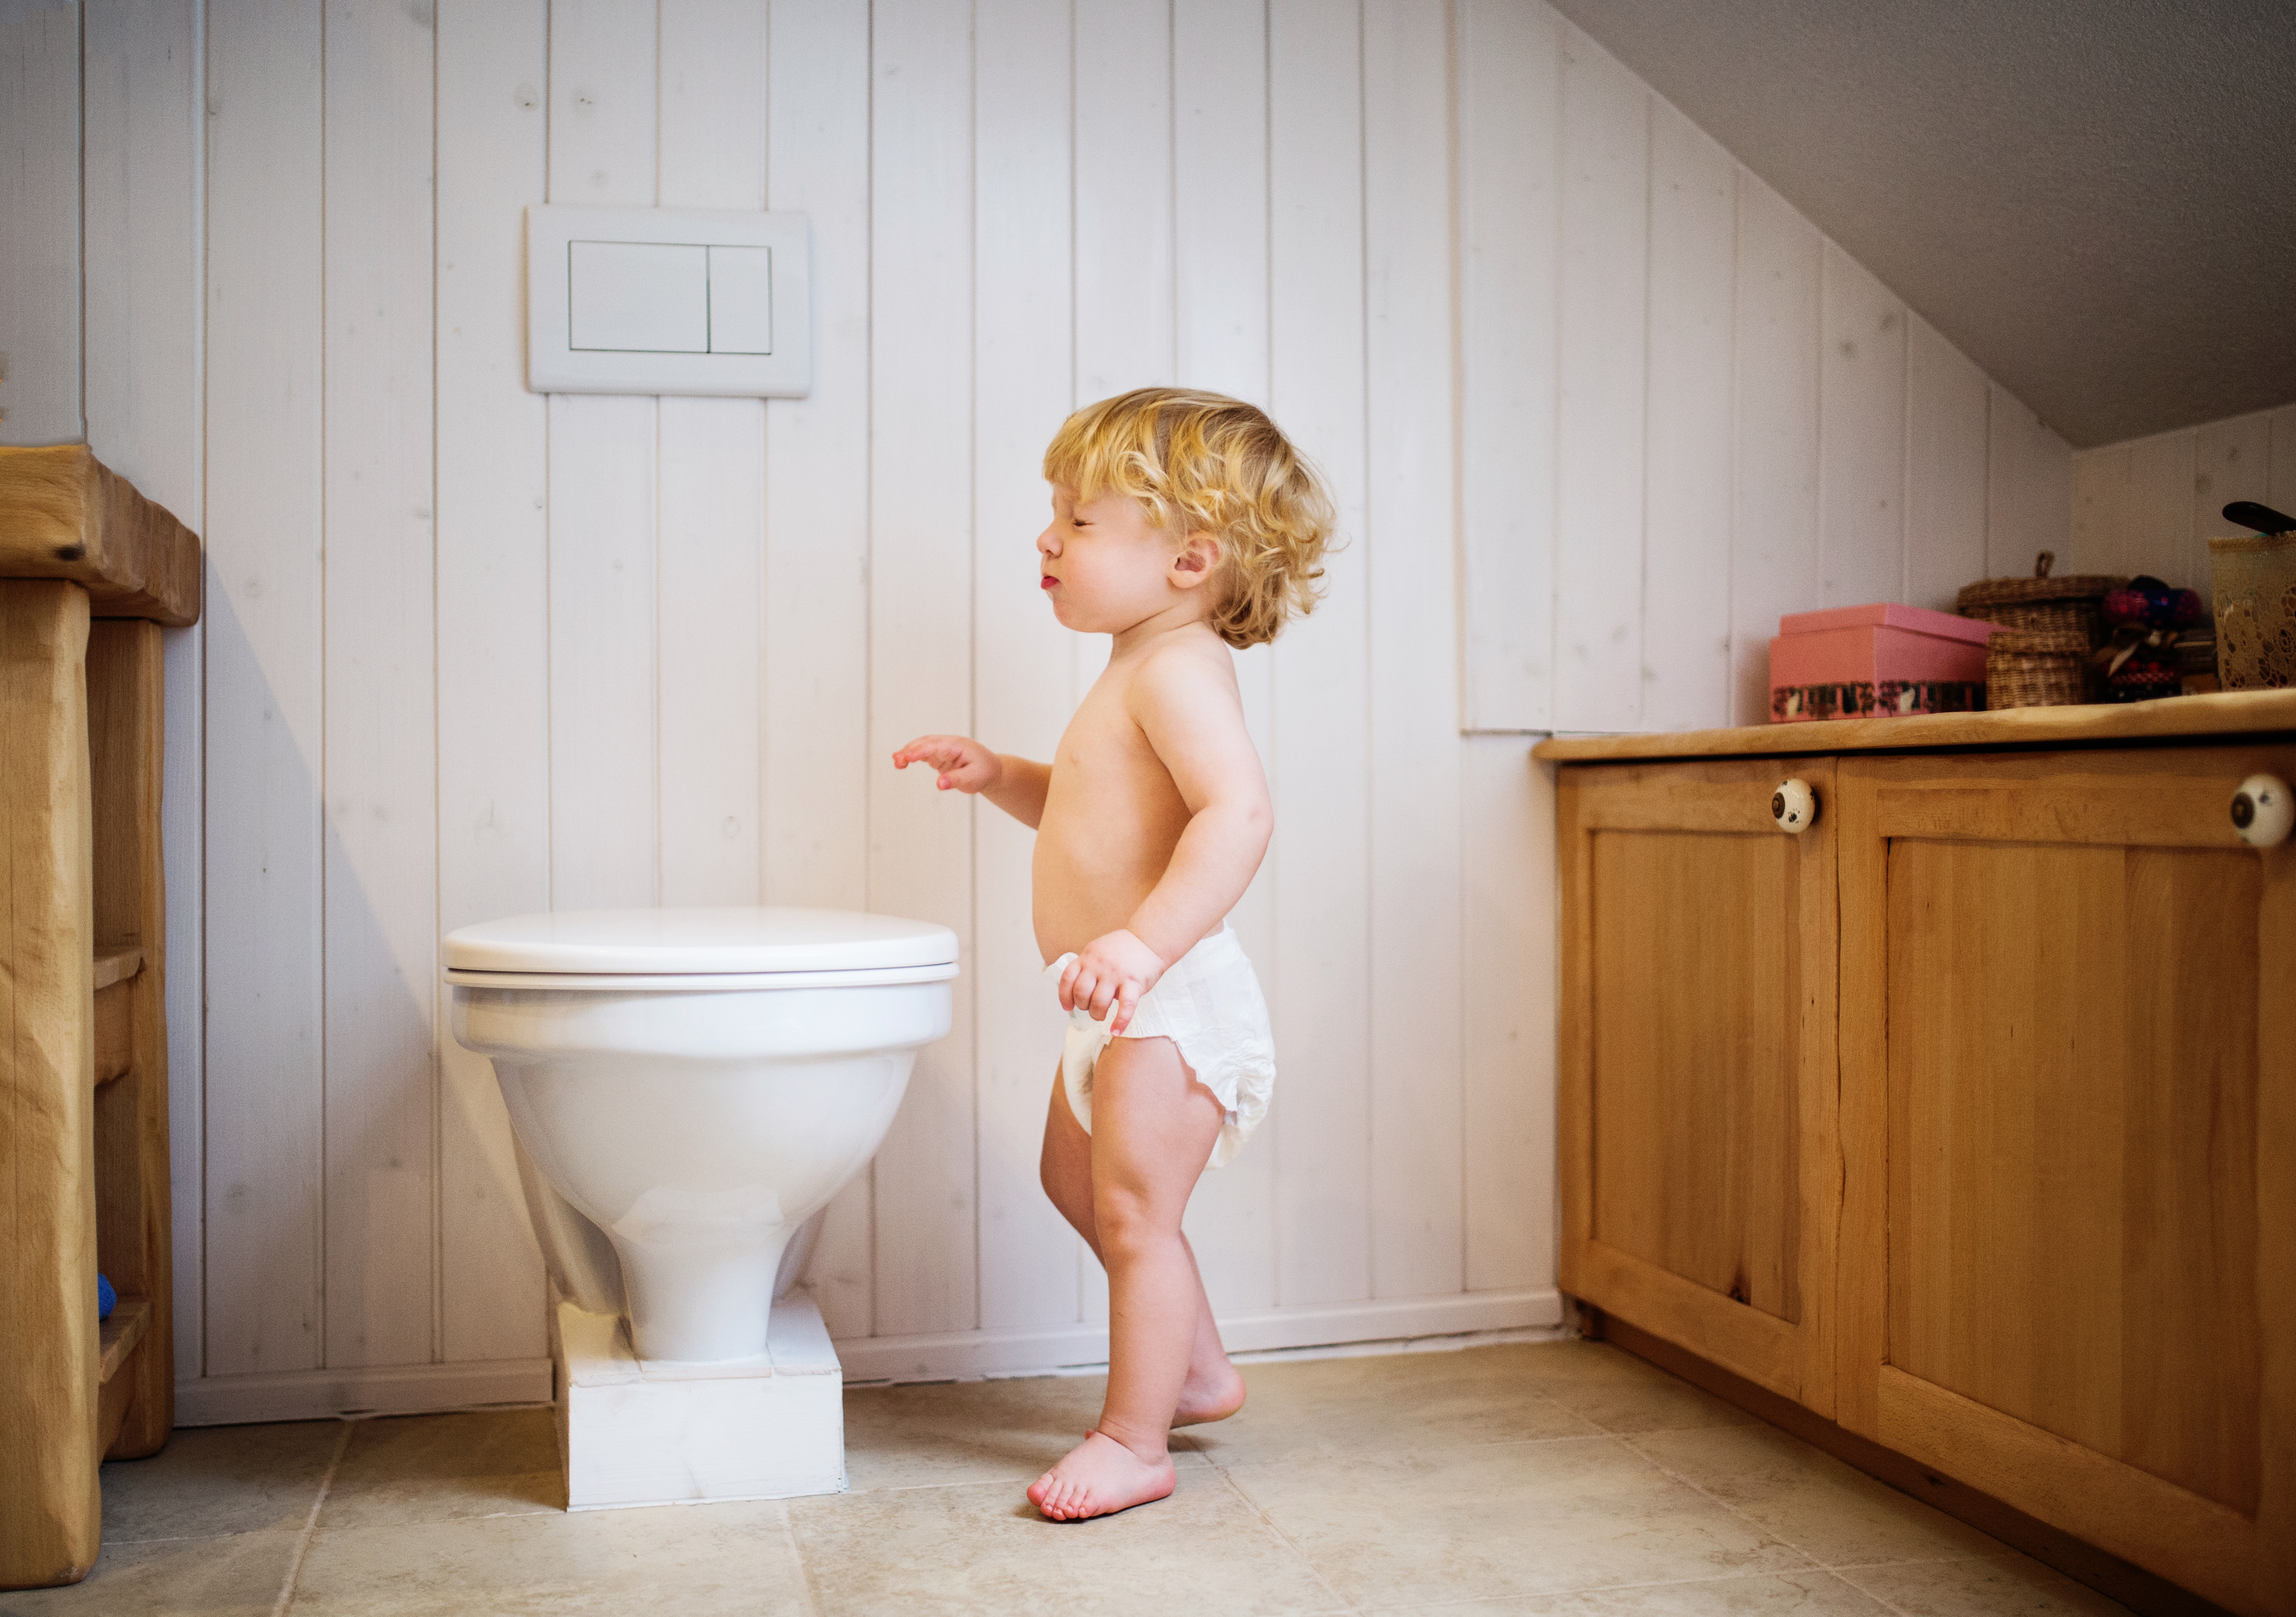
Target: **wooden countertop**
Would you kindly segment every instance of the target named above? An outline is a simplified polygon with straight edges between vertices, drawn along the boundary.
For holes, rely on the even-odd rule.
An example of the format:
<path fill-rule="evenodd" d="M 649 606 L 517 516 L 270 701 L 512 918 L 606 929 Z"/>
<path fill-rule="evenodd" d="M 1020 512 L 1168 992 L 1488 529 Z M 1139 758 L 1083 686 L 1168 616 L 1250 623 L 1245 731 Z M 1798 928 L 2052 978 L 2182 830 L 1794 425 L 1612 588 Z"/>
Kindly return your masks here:
<path fill-rule="evenodd" d="M 1579 763 L 1744 755 L 1779 755 L 2010 747 L 2031 748 L 2296 732 L 2296 690 L 2217 693 L 2130 704 L 2021 708 L 1995 712 L 1769 724 L 1717 730 L 1543 740 L 1532 754 L 1544 761 Z"/>
<path fill-rule="evenodd" d="M 67 578 L 86 588 L 94 617 L 136 617 L 179 627 L 196 622 L 201 607 L 201 541 L 183 523 L 99 461 L 85 444 L 38 448 L 0 447 L 0 578 Z"/>

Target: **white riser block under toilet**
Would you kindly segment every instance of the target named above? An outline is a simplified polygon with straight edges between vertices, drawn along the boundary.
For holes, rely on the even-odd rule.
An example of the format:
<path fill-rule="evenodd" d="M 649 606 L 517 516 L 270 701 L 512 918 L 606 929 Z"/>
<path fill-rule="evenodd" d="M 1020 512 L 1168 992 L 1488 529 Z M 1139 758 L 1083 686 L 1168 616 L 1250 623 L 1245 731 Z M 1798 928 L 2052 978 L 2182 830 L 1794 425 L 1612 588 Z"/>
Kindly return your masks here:
<path fill-rule="evenodd" d="M 767 1355 L 711 1365 L 638 1360 L 621 1319 L 557 1300 L 552 1320 L 558 1433 L 570 1510 L 785 1497 L 843 1491 L 848 1488 L 842 1434 L 842 1371 L 818 1310 L 802 1291 L 774 1305 Z"/>

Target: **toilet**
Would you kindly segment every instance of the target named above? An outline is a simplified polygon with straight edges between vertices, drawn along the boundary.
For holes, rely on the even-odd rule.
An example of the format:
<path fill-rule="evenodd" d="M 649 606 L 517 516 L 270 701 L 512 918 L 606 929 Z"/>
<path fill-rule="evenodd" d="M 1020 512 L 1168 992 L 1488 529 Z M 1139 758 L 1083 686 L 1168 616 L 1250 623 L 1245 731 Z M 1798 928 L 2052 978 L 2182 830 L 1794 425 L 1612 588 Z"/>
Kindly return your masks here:
<path fill-rule="evenodd" d="M 492 1060 L 519 1148 L 522 1188 L 557 1301 L 553 1336 L 570 1507 L 768 1496 L 842 1487 L 841 1378 L 817 1311 L 798 1284 L 821 1210 L 874 1154 L 896 1114 L 919 1049 L 948 1032 L 959 943 L 948 927 L 874 914 L 783 907 L 582 911 L 521 916 L 460 928 L 443 941 L 455 1039 Z M 825 1419 L 835 1454 L 821 1452 Z"/>

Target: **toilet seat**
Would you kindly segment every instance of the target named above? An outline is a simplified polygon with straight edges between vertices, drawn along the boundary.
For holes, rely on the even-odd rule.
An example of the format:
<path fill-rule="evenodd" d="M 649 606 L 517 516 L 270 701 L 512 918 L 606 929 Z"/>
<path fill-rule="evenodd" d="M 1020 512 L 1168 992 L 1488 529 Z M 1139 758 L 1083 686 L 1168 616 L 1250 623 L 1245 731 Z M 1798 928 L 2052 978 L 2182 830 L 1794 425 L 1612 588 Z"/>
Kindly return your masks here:
<path fill-rule="evenodd" d="M 958 939 L 947 927 L 873 914 L 779 906 L 559 911 L 513 917 L 460 928 L 444 939 L 444 977 L 451 985 L 582 992 L 727 992 L 826 987 L 864 987 L 948 981 L 958 974 Z"/>

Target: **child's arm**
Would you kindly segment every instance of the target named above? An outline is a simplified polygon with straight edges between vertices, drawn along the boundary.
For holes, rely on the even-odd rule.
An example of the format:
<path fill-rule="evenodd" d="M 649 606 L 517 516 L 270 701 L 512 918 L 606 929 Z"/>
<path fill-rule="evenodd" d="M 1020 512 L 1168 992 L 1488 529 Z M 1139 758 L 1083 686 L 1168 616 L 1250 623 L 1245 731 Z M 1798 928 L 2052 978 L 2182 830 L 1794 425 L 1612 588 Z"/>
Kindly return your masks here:
<path fill-rule="evenodd" d="M 1159 657 L 1144 666 L 1128 690 L 1128 710 L 1170 774 L 1191 815 L 1165 872 L 1121 930 L 1092 941 L 1066 971 L 1062 983 L 1063 1008 L 1083 1003 L 1096 1018 L 1115 1006 L 1109 1030 L 1117 1034 L 1130 1024 L 1136 1000 L 1234 907 L 1259 866 L 1272 832 L 1273 816 L 1266 781 L 1233 685 L 1217 662 L 1193 657 Z"/>
<path fill-rule="evenodd" d="M 905 768 L 911 763 L 926 763 L 938 772 L 937 788 L 985 795 L 991 803 L 1034 830 L 1040 822 L 1050 777 L 1050 765 L 1007 755 L 996 755 L 969 738 L 933 735 L 915 739 L 892 755 L 897 768 Z"/>

